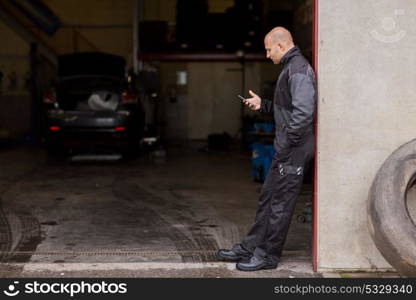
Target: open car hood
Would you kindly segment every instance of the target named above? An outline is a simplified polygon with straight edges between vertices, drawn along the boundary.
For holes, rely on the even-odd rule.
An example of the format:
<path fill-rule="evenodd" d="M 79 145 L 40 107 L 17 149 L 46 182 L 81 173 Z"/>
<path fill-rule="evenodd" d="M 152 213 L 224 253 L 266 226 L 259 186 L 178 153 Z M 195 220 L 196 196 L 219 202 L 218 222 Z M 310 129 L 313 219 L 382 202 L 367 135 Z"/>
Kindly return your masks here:
<path fill-rule="evenodd" d="M 59 56 L 58 61 L 58 76 L 63 79 L 74 77 L 93 76 L 99 76 L 120 78 L 124 78 L 126 74 L 126 61 L 123 57 L 99 52 L 84 52 L 80 53 L 70 54 Z"/>

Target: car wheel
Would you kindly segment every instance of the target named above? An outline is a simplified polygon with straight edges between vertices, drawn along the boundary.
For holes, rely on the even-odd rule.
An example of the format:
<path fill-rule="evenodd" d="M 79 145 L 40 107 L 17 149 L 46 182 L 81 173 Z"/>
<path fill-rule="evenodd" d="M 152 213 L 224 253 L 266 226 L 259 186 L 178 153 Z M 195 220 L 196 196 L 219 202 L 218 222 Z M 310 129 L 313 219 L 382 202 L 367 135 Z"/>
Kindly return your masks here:
<path fill-rule="evenodd" d="M 49 142 L 48 144 L 47 142 L 46 148 L 48 156 L 48 157 L 53 158 L 58 158 L 56 159 L 64 158 L 66 155 L 66 151 L 59 145 L 57 143 Z"/>
<path fill-rule="evenodd" d="M 403 145 L 390 155 L 380 168 L 373 182 L 369 193 L 367 210 L 368 216 L 368 227 L 376 246 L 385 259 L 403 276 L 416 277 L 416 229 L 415 222 L 410 215 L 408 205 L 408 192 L 415 183 L 416 173 L 416 139 Z"/>

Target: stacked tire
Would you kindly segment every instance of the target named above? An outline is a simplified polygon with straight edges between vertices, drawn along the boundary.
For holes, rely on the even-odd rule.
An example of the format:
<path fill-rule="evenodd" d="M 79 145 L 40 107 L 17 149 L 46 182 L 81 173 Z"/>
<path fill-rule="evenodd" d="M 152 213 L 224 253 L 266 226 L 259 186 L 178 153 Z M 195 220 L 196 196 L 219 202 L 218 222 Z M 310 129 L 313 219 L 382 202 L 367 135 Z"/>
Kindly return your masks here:
<path fill-rule="evenodd" d="M 416 139 L 402 146 L 389 156 L 376 175 L 370 190 L 368 200 L 368 222 L 369 230 L 377 248 L 383 256 L 401 275 L 409 277 L 416 277 L 416 226 L 409 212 L 407 204 L 407 198 L 408 192 L 415 182 L 416 176 Z"/>

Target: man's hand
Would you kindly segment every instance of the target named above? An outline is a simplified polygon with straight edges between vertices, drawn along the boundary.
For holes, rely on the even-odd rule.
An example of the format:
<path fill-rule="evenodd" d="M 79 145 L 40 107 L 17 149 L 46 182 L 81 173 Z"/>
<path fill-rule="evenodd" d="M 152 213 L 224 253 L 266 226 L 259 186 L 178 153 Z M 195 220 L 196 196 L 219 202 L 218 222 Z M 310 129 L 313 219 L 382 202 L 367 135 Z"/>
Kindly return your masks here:
<path fill-rule="evenodd" d="M 243 101 L 244 104 L 248 106 L 251 110 L 260 110 L 261 106 L 261 98 L 253 92 L 250 90 L 249 89 L 249 93 L 252 97 L 253 98 L 248 98 Z"/>

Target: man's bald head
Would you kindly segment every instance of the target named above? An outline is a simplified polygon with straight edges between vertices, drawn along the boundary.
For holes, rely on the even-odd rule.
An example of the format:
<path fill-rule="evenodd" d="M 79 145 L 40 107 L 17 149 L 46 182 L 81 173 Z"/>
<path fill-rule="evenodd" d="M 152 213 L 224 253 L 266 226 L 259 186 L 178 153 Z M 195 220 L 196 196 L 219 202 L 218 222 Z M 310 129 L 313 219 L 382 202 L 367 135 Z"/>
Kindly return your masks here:
<path fill-rule="evenodd" d="M 269 38 L 272 43 L 280 43 L 290 47 L 291 46 L 293 46 L 293 39 L 291 34 L 288 30 L 283 27 L 275 27 L 266 35 L 265 40 Z"/>
<path fill-rule="evenodd" d="M 264 41 L 265 47 L 267 54 L 267 58 L 270 58 L 275 64 L 280 63 L 282 58 L 288 51 L 294 47 L 293 39 L 291 33 L 286 29 L 282 27 L 275 27 L 266 35 Z"/>

